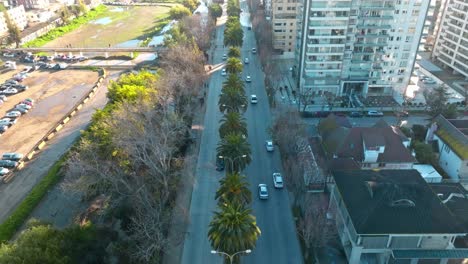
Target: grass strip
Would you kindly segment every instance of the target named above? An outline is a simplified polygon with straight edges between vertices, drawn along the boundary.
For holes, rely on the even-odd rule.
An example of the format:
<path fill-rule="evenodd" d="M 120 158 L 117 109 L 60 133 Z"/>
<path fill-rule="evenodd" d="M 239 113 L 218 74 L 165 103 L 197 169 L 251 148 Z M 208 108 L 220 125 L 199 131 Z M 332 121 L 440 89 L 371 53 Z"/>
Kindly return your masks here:
<path fill-rule="evenodd" d="M 50 189 L 58 183 L 62 176 L 59 172 L 65 160 L 67 155 L 64 155 L 54 164 L 47 174 L 38 184 L 34 186 L 32 190 L 12 213 L 0 226 L 0 241 L 5 242 L 11 239 L 17 231 L 24 223 L 27 220 L 31 213 L 42 200 L 43 198 Z"/>
<path fill-rule="evenodd" d="M 84 15 L 76 18 L 71 21 L 67 24 L 63 26 L 58 27 L 50 31 L 46 34 L 40 37 L 26 43 L 21 46 L 25 47 L 40 47 L 55 39 L 64 35 L 67 33 L 72 31 L 78 28 L 82 25 L 87 23 L 103 13 L 107 10 L 107 6 L 101 5 L 91 10 Z"/>

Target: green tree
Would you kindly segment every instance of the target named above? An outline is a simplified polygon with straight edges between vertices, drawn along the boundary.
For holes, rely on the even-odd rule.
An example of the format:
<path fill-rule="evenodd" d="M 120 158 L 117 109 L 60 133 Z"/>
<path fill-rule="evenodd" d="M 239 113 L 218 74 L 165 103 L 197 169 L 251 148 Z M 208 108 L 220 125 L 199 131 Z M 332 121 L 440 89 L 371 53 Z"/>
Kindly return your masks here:
<path fill-rule="evenodd" d="M 191 12 L 195 11 L 198 6 L 198 2 L 194 0 L 184 0 L 182 3 L 182 5 L 189 9 Z"/>
<path fill-rule="evenodd" d="M 452 118 L 456 117 L 456 106 L 450 106 L 448 103 L 449 95 L 447 86 L 439 86 L 432 89 L 432 91 L 426 90 L 424 93 L 427 105 L 430 107 L 429 111 L 432 117 L 442 114 L 447 118 Z"/>
<path fill-rule="evenodd" d="M 419 141 L 425 141 L 426 134 L 427 132 L 427 128 L 423 125 L 416 124 L 412 126 L 412 131 L 414 136 L 414 140 Z"/>
<path fill-rule="evenodd" d="M 111 82 L 110 86 L 108 90 L 108 97 L 112 102 L 125 101 L 135 101 L 139 97 L 148 97 L 151 92 L 154 92 L 153 88 L 157 79 L 157 76 L 147 71 L 142 71 L 137 74 L 132 73 L 121 76 L 118 82 Z"/>
<path fill-rule="evenodd" d="M 240 12 L 239 4 L 237 0 L 229 0 L 227 6 L 227 13 L 229 17 L 235 16 L 239 18 Z"/>
<path fill-rule="evenodd" d="M 195 47 L 195 42 L 193 38 L 189 38 L 183 31 L 180 25 L 176 25 L 178 26 L 175 26 L 169 30 L 168 34 L 165 34 L 164 39 L 164 46 L 168 47 L 169 48 L 174 47 L 177 45 L 189 45 L 193 47 Z"/>
<path fill-rule="evenodd" d="M 428 164 L 435 164 L 436 159 L 431 145 L 423 143 L 424 142 L 414 141 L 413 146 L 414 150 L 416 154 L 416 159 L 417 159 L 419 163 Z"/>
<path fill-rule="evenodd" d="M 221 124 L 219 130 L 220 138 L 222 138 L 228 134 L 231 133 L 241 134 L 247 136 L 247 125 L 244 118 L 237 112 L 227 112 L 221 120 Z"/>
<path fill-rule="evenodd" d="M 249 188 L 249 184 L 246 179 L 246 177 L 236 172 L 232 173 L 228 173 L 225 177 L 220 180 L 220 186 L 216 193 L 215 199 L 217 199 L 220 205 L 228 203 L 231 204 L 241 204 L 246 205 L 251 203 L 252 199 L 252 194 Z"/>
<path fill-rule="evenodd" d="M 261 232 L 258 226 L 257 226 L 255 217 L 251 213 L 251 209 L 247 208 L 240 204 L 230 204 L 228 203 L 221 206 L 220 211 L 216 212 L 209 226 L 208 237 L 213 249 L 231 254 L 241 251 L 254 248 L 257 240 Z M 237 264 L 239 259 L 238 257 L 235 260 Z"/>
<path fill-rule="evenodd" d="M 244 83 L 240 76 L 236 74 L 229 74 L 226 80 L 226 81 L 223 82 L 223 88 L 229 87 L 237 89 L 243 94 L 245 95 L 244 84 Z"/>
<path fill-rule="evenodd" d="M 237 46 L 241 47 L 243 43 L 243 31 L 239 21 L 237 21 L 234 23 L 229 23 L 229 21 L 227 22 L 224 34 L 224 45 L 229 46 Z M 237 16 L 235 18 L 238 20 Z"/>
<path fill-rule="evenodd" d="M 230 172 L 235 171 L 239 172 L 243 170 L 251 161 L 251 152 L 250 145 L 247 141 L 246 137 L 240 134 L 231 133 L 222 138 L 218 144 L 217 149 L 217 153 L 218 157 L 221 156 L 225 159 L 225 163 L 226 171 Z"/>
<path fill-rule="evenodd" d="M 241 56 L 240 48 L 238 47 L 230 47 L 228 53 L 228 57 L 235 58 L 240 58 Z"/>
<path fill-rule="evenodd" d="M 178 5 L 171 8 L 169 12 L 171 19 L 178 20 L 179 20 L 184 17 L 192 15 L 191 14 L 191 12 L 187 7 Z"/>
<path fill-rule="evenodd" d="M 226 71 L 229 73 L 233 74 L 237 74 L 241 73 L 243 69 L 243 65 L 241 60 L 239 58 L 231 57 L 229 58 L 228 59 L 226 65 Z"/>
<path fill-rule="evenodd" d="M 219 110 L 224 113 L 225 111 L 230 112 L 236 112 L 245 111 L 247 107 L 247 98 L 244 93 L 243 95 L 243 89 L 242 91 L 236 88 L 231 87 L 227 87 L 222 89 L 218 102 Z"/>
<path fill-rule="evenodd" d="M 8 43 L 10 44 L 15 43 L 16 47 L 17 48 L 18 48 L 20 43 L 21 43 L 21 34 L 20 30 L 16 24 L 12 21 L 7 11 L 5 11 L 7 10 L 3 11 L 4 16 L 8 31 Z"/>
<path fill-rule="evenodd" d="M 212 4 L 208 7 L 210 16 L 216 21 L 218 18 L 222 16 L 222 8 L 220 4 L 214 3 L 216 4 Z"/>

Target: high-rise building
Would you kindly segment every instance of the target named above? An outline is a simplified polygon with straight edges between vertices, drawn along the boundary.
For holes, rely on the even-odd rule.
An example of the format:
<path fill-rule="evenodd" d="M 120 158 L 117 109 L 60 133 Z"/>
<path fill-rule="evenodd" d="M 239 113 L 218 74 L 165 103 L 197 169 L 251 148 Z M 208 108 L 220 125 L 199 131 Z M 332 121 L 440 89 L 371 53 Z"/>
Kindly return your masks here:
<path fill-rule="evenodd" d="M 273 0 L 272 7 L 272 16 L 271 21 L 273 33 L 273 48 L 281 52 L 285 57 L 294 58 L 294 52 L 296 45 L 297 21 L 297 17 L 298 9 L 300 6 L 298 0 Z"/>
<path fill-rule="evenodd" d="M 437 34 L 439 30 L 443 12 L 445 8 L 447 0 L 431 0 L 428 10 L 420 44 L 420 51 L 432 51 L 436 40 Z"/>
<path fill-rule="evenodd" d="M 468 78 L 468 0 L 448 0 L 446 7 L 444 11 L 442 20 L 433 52 L 432 57 L 434 60 L 440 63 L 446 68 L 453 70 L 453 72 L 461 74 Z"/>
<path fill-rule="evenodd" d="M 336 95 L 359 94 L 364 96 L 375 95 L 392 95 L 396 97 L 403 94 L 409 81 L 416 57 L 417 51 L 430 0 L 304 0 L 301 19 L 296 52 L 296 73 L 301 93 L 320 95 L 326 92 Z"/>

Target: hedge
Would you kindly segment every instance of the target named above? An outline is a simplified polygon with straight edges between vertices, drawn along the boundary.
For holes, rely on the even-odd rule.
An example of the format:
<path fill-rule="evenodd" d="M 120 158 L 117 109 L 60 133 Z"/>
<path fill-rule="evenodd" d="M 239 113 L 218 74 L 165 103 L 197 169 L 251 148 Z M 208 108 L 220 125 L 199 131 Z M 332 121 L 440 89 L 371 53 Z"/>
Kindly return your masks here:
<path fill-rule="evenodd" d="M 58 183 L 61 178 L 61 174 L 59 172 L 66 158 L 65 154 L 60 160 L 58 160 L 48 172 L 46 176 L 37 184 L 13 212 L 0 226 L 0 241 L 5 242 L 9 240 L 14 236 L 17 231 L 24 223 L 31 213 L 42 200 L 45 195 L 54 185 Z"/>

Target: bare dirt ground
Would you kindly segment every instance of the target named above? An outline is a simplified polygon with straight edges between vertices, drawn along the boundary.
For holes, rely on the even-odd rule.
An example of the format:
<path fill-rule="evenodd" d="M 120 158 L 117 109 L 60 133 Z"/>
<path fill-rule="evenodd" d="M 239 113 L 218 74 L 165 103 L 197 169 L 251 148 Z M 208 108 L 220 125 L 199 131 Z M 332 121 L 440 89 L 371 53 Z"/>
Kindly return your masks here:
<path fill-rule="evenodd" d="M 67 113 L 73 108 L 86 93 L 90 91 L 98 77 L 98 73 L 86 70 L 64 70 L 60 71 L 35 71 L 29 74 L 30 77 L 24 80 L 23 84 L 29 86 L 28 90 L 8 97 L 8 101 L 0 106 L 0 116 L 4 116 L 7 111 L 11 109 L 21 101 L 27 98 L 31 98 L 36 101 L 34 107 L 26 114 L 17 119 L 19 120 L 3 134 L 0 139 L 0 153 L 9 152 L 28 153 L 37 142 Z M 19 67 L 15 72 L 11 71 L 0 76 L 0 81 L 4 81 L 23 68 Z"/>

